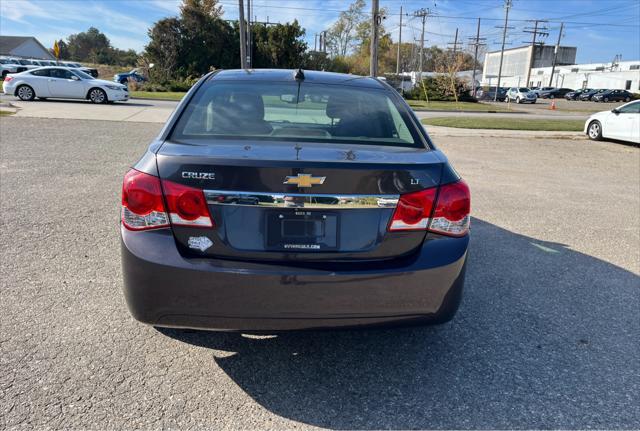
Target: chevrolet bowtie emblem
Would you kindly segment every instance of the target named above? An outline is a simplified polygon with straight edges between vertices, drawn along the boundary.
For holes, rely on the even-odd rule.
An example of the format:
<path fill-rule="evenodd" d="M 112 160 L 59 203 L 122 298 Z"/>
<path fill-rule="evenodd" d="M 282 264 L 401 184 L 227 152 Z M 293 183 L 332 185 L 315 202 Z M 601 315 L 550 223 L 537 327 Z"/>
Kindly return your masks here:
<path fill-rule="evenodd" d="M 294 184 L 300 187 L 310 187 L 314 185 L 323 184 L 326 178 L 327 177 L 315 177 L 310 174 L 299 174 L 296 176 L 287 176 L 283 184 Z"/>

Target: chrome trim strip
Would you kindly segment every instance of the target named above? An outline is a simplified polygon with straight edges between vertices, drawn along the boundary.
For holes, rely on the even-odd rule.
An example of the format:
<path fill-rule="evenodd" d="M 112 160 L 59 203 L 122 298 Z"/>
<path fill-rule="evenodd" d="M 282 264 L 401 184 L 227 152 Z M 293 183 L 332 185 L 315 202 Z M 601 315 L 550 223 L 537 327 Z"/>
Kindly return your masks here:
<path fill-rule="evenodd" d="M 207 203 L 211 205 L 222 205 L 245 206 L 269 208 L 301 208 L 326 209 L 352 209 L 375 208 L 395 208 L 399 199 L 399 194 L 391 195 L 320 194 L 286 193 L 254 192 L 219 190 L 204 190 Z"/>

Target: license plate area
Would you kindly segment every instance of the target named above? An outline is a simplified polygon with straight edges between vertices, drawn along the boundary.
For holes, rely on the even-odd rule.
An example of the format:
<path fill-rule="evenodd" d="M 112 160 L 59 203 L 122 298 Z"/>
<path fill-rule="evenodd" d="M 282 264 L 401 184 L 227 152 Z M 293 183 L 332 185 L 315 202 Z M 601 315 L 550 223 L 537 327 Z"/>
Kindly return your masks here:
<path fill-rule="evenodd" d="M 294 210 L 269 211 L 266 218 L 266 240 L 265 248 L 270 251 L 306 252 L 331 251 L 337 250 L 339 246 L 338 230 L 339 217 L 336 213 L 320 211 Z"/>

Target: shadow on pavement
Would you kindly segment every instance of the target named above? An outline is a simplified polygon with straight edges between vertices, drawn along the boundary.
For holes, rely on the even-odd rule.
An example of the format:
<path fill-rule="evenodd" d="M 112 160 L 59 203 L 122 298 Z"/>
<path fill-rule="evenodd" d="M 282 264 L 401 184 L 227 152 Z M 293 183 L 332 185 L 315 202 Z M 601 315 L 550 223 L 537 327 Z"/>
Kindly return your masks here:
<path fill-rule="evenodd" d="M 640 389 L 639 340 L 640 278 L 633 273 L 563 246 L 519 235 L 474 218 L 466 288 L 461 308 L 454 321 L 440 326 L 397 329 L 287 333 L 269 337 L 160 329 L 163 334 L 187 343 L 213 349 L 213 360 L 248 394 L 263 407 L 280 416 L 316 426 L 341 429 L 426 428 L 637 428 L 640 422 L 637 398 Z"/>
<path fill-rule="evenodd" d="M 88 104 L 94 106 L 115 106 L 122 105 L 127 106 L 144 107 L 155 106 L 152 104 L 127 101 L 116 101 L 112 103 L 106 104 L 93 104 L 91 101 L 82 99 L 58 99 L 49 98 L 45 99 L 37 99 L 27 103 L 46 103 L 51 102 L 71 104 Z M 14 100 L 20 102 L 19 98 Z"/>

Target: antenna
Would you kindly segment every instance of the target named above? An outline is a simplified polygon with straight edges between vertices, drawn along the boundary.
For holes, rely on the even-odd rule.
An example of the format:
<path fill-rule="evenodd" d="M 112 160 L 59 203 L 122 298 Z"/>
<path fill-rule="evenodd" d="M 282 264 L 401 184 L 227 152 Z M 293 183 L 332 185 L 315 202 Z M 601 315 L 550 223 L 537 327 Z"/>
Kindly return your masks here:
<path fill-rule="evenodd" d="M 301 67 L 294 72 L 294 79 L 297 80 L 304 80 L 305 78 L 304 72 L 303 71 Z"/>

